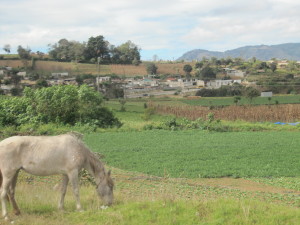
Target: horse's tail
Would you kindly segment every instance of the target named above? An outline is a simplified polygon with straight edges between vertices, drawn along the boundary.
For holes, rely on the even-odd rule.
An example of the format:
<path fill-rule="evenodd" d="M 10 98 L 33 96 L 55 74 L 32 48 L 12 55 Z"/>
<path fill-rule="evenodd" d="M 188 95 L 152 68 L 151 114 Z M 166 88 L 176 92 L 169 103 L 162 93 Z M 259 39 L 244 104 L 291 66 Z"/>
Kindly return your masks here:
<path fill-rule="evenodd" d="M 3 178 L 1 170 L 0 171 L 0 189 L 2 186 Z"/>

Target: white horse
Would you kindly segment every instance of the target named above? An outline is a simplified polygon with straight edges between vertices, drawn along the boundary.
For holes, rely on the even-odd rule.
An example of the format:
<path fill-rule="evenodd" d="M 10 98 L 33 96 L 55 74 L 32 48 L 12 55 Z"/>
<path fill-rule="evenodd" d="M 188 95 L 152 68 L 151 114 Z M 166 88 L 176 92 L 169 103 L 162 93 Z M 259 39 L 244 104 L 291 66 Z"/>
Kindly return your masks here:
<path fill-rule="evenodd" d="M 68 182 L 70 181 L 72 185 L 74 194 L 76 201 L 76 207 L 78 211 L 82 209 L 80 202 L 78 182 L 78 174 L 83 167 L 95 178 L 97 192 L 102 198 L 106 205 L 111 205 L 113 201 L 113 189 L 114 183 L 110 176 L 110 171 L 106 172 L 105 168 L 99 160 L 83 143 L 79 134 L 73 132 L 57 136 L 16 136 L 8 138 L 0 142 L 0 186 L 1 188 L 0 195 L 2 207 L 2 214 L 5 219 L 8 219 L 6 203 L 7 195 L 11 202 L 16 215 L 21 214 L 14 197 L 18 173 L 21 169 L 33 175 L 41 176 L 45 176 L 58 174 L 62 174 L 63 178 L 62 181 L 61 196 L 58 207 L 61 211 L 64 207 L 64 199 L 66 192 Z"/>

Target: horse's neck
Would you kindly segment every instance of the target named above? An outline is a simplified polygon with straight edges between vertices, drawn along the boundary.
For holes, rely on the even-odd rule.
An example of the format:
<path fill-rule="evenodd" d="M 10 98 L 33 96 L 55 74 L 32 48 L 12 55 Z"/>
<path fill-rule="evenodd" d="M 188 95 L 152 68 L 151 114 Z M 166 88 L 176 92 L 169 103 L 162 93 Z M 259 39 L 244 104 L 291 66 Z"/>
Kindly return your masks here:
<path fill-rule="evenodd" d="M 100 161 L 100 160 L 94 158 L 90 158 L 88 161 L 88 164 L 86 168 L 88 171 L 94 178 L 97 184 L 105 177 L 105 169 L 103 165 Z"/>

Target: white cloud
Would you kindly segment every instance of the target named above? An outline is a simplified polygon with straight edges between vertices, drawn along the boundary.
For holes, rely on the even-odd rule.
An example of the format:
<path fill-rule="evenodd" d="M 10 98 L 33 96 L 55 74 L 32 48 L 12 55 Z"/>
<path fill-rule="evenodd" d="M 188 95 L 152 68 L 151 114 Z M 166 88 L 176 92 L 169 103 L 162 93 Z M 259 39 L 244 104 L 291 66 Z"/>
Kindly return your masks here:
<path fill-rule="evenodd" d="M 60 1 L 56 0 L 49 1 L 29 0 L 2 0 L 1 4 L 0 25 L 0 47 L 9 44 L 15 48 L 19 45 L 28 46 L 34 49 L 40 47 L 46 48 L 48 43 L 55 43 L 62 38 L 80 41 L 87 41 L 90 36 L 102 35 L 113 44 L 118 45 L 130 39 L 142 48 L 144 53 L 165 50 L 173 53 L 178 51 L 177 55 L 181 55 L 183 49 L 190 50 L 196 48 L 212 50 L 226 50 L 244 45 L 261 44 L 270 44 L 290 42 L 297 42 L 300 37 L 298 26 L 300 19 L 299 11 L 300 7 L 298 0 L 247 0 L 243 1 L 237 0 L 224 1 L 220 0 L 205 1 L 201 0 L 175 0 L 171 1 L 153 0 L 132 0 L 128 1 L 120 0 L 91 0 L 87 1 L 71 0 Z M 171 54 L 168 58 L 174 58 Z"/>

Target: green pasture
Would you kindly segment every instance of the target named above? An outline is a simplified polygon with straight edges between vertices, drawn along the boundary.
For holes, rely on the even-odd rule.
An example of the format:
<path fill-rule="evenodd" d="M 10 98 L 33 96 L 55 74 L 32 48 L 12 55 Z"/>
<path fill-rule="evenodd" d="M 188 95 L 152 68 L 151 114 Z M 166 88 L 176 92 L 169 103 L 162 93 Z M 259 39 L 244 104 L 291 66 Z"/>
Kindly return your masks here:
<path fill-rule="evenodd" d="M 154 131 L 132 132 L 109 132 L 98 134 L 89 134 L 85 135 L 85 141 L 94 151 L 99 152 L 105 155 L 105 161 L 111 166 L 131 171 L 135 171 L 158 176 L 164 176 L 194 178 L 201 177 L 300 177 L 300 141 L 298 132 L 231 132 L 221 133 L 191 130 L 187 131 L 176 131 L 152 130 Z"/>

